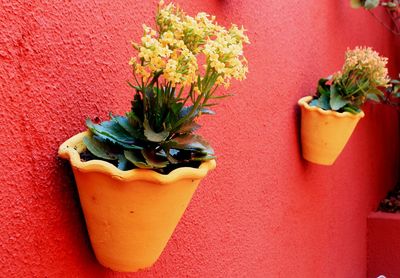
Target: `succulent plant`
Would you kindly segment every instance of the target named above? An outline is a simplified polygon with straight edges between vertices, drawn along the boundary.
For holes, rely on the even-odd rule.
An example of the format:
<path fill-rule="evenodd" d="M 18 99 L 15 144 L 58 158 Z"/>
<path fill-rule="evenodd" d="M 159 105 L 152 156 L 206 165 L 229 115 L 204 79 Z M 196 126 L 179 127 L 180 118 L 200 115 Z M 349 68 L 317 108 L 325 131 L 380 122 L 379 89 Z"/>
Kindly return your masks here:
<path fill-rule="evenodd" d="M 135 90 L 131 110 L 124 116 L 110 116 L 110 120 L 97 124 L 88 119 L 86 123 L 91 135 L 84 138 L 84 143 L 91 154 L 98 158 L 114 162 L 120 169 L 141 168 L 149 168 L 165 173 L 176 167 L 194 164 L 215 158 L 213 150 L 205 140 L 194 132 L 201 127 L 195 121 L 201 114 L 215 114 L 209 107 L 216 104 L 216 100 L 230 95 L 215 95 L 217 88 L 222 85 L 228 89 L 232 79 L 244 80 L 248 71 L 247 61 L 243 55 L 243 45 L 250 43 L 244 29 L 232 24 L 229 30 L 217 24 L 214 17 L 202 12 L 192 17 L 171 3 L 167 5 L 160 1 L 155 19 L 156 29 L 143 25 L 144 32 L 140 43 L 132 43 L 133 48 L 138 52 L 137 56 L 132 58 L 129 63 L 131 66 L 136 85 L 128 84 Z"/>
<path fill-rule="evenodd" d="M 388 71 L 386 67 L 387 62 L 387 58 L 379 56 L 378 52 L 366 47 L 357 47 L 353 50 L 346 50 L 345 62 L 341 70 L 337 72 L 332 76 L 320 79 L 318 83 L 316 96 L 310 103 L 311 106 L 317 106 L 325 110 L 331 110 L 341 112 L 349 112 L 355 114 L 361 112 L 361 106 L 368 100 L 379 102 L 384 95 L 379 88 L 383 88 L 387 87 L 389 82 Z"/>
<path fill-rule="evenodd" d="M 352 7 L 355 8 L 364 7 L 364 8 L 369 10 L 375 8 L 380 4 L 380 0 L 351 0 L 350 2 Z"/>
<path fill-rule="evenodd" d="M 117 162 L 118 168 L 124 170 L 135 167 L 140 168 L 159 169 L 162 173 L 162 169 L 175 164 L 179 165 L 193 161 L 205 161 L 215 158 L 213 149 L 202 137 L 192 133 L 201 127 L 195 122 L 196 118 L 203 114 L 214 114 L 214 112 L 203 105 L 195 106 L 196 105 L 184 106 L 185 100 L 176 96 L 174 88 L 145 87 L 143 92 L 140 88 L 136 87 L 137 90 L 132 101 L 132 109 L 124 116 L 116 116 L 110 115 L 110 120 L 95 125 L 89 118 L 86 123 L 91 135 L 84 137 L 84 143 L 92 154 L 102 159 Z"/>

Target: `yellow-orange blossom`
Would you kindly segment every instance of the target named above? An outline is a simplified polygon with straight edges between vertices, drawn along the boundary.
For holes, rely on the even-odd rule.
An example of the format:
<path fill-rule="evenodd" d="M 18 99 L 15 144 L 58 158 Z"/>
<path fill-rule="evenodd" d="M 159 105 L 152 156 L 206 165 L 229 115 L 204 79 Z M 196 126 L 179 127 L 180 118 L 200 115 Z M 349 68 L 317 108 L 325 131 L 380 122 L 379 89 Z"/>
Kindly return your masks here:
<path fill-rule="evenodd" d="M 243 54 L 243 43 L 249 43 L 249 39 L 244 33 L 244 29 L 233 24 L 228 30 L 216 23 L 214 17 L 202 12 L 193 17 L 187 15 L 180 9 L 171 4 L 166 5 L 161 1 L 157 12 L 156 19 L 157 31 L 145 25 L 143 25 L 144 33 L 140 44 L 133 43 L 134 48 L 138 51 L 138 57 L 132 58 L 129 63 L 134 68 L 134 73 L 142 78 L 144 82 L 156 76 L 160 76 L 167 83 L 174 87 L 179 86 L 193 86 L 197 92 L 198 75 L 202 79 L 216 77 L 215 84 L 228 87 L 232 78 L 240 80 L 245 79 L 248 69 L 247 62 Z M 203 75 L 200 69 L 199 61 L 205 61 Z M 206 59 L 197 59 L 203 55 Z"/>

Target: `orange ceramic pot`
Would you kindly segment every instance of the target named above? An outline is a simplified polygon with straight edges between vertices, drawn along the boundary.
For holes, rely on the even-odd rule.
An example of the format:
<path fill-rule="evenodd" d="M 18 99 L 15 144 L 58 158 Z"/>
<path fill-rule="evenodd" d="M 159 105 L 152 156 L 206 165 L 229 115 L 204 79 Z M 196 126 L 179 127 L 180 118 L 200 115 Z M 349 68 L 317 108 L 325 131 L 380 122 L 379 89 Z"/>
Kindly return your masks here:
<path fill-rule="evenodd" d="M 158 259 L 190 201 L 201 179 L 205 177 L 209 171 L 215 168 L 216 164 L 215 160 L 208 161 L 201 164 L 199 168 L 184 167 L 177 169 L 166 175 L 145 169 L 135 169 L 127 171 L 121 171 L 108 162 L 97 160 L 82 162 L 79 154 L 86 149 L 82 141 L 87 132 L 83 132 L 74 136 L 61 145 L 59 149 L 59 156 L 70 160 L 77 185 L 80 199 L 92 246 L 98 261 L 104 266 L 120 272 L 131 272 L 150 267 Z"/>
<path fill-rule="evenodd" d="M 311 95 L 300 99 L 298 103 L 301 109 L 301 136 L 302 152 L 304 159 L 317 164 L 326 165 L 332 165 L 340 154 L 349 139 L 359 120 L 365 116 L 364 112 L 354 114 L 347 112 L 340 113 L 333 111 L 327 111 L 315 106 L 311 106 L 308 104 L 312 99 Z"/>

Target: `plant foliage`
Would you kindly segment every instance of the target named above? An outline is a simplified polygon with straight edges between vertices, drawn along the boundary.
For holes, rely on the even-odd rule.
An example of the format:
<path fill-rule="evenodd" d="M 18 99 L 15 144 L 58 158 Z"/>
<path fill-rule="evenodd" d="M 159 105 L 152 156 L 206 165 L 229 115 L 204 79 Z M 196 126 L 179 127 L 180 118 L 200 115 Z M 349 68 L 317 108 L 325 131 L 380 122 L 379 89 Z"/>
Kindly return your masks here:
<path fill-rule="evenodd" d="M 388 73 L 386 66 L 388 58 L 380 57 L 378 53 L 369 48 L 360 48 L 358 47 L 353 50 L 346 51 L 346 58 L 345 63 L 341 71 L 337 72 L 332 76 L 320 79 L 317 86 L 317 92 L 315 97 L 310 103 L 311 106 L 317 106 L 325 110 L 331 110 L 341 112 L 349 112 L 355 114 L 361 112 L 361 107 L 367 99 L 379 102 L 384 95 L 378 87 L 387 87 L 389 82 Z"/>
<path fill-rule="evenodd" d="M 161 0 L 156 17 L 156 31 L 144 25 L 144 33 L 140 44 L 133 43 L 133 47 L 138 51 L 138 55 L 130 61 L 136 85 L 129 83 L 130 87 L 135 90 L 130 111 L 123 116 L 110 116 L 110 120 L 97 124 L 89 119 L 85 122 L 91 134 L 84 139 L 87 150 L 97 158 L 113 162 L 121 169 L 141 168 L 154 169 L 160 172 L 166 172 L 172 168 L 198 161 L 210 160 L 215 158 L 213 149 L 202 137 L 194 133 L 201 126 L 195 122 L 203 114 L 215 114 L 210 108 L 218 103 L 216 101 L 230 95 L 219 95 L 215 93 L 219 85 L 229 86 L 231 79 L 243 80 L 247 72 L 247 62 L 243 55 L 243 44 L 249 42 L 243 28 L 239 29 L 235 24 L 228 30 L 216 23 L 215 18 L 201 12 L 194 18 L 187 15 L 180 9 L 171 4 L 165 6 Z"/>

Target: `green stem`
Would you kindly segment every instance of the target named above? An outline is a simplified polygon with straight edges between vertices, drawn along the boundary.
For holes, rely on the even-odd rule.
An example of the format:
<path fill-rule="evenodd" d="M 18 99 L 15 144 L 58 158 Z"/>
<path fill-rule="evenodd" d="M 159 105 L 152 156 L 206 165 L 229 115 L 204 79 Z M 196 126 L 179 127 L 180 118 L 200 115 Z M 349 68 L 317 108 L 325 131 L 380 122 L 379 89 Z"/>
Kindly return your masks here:
<path fill-rule="evenodd" d="M 181 125 L 194 114 L 196 110 L 198 110 L 200 104 L 203 97 L 203 94 L 200 94 L 189 113 L 178 121 L 175 125 L 171 132 L 171 133 L 176 132 L 176 131 L 180 126 Z"/>

